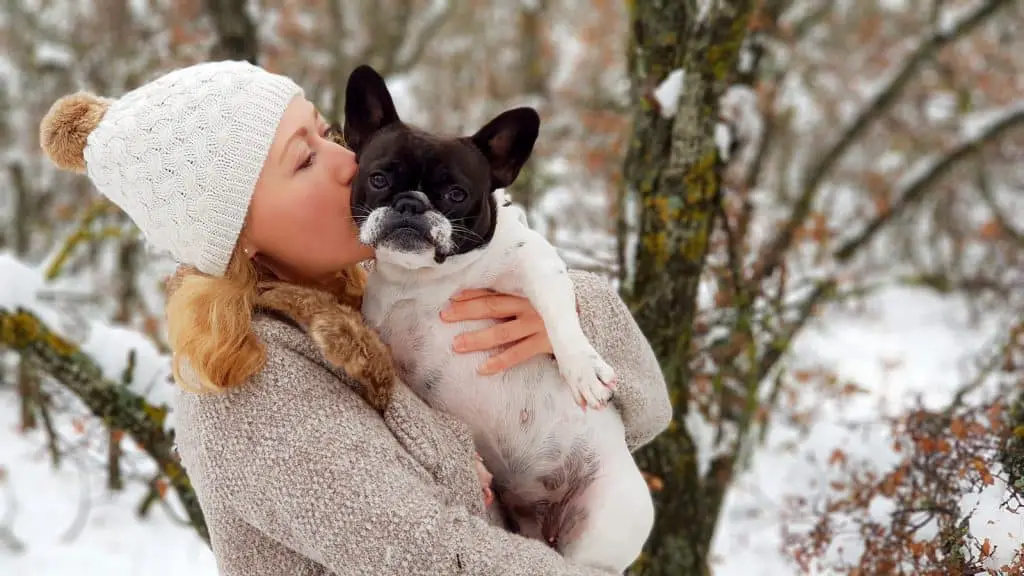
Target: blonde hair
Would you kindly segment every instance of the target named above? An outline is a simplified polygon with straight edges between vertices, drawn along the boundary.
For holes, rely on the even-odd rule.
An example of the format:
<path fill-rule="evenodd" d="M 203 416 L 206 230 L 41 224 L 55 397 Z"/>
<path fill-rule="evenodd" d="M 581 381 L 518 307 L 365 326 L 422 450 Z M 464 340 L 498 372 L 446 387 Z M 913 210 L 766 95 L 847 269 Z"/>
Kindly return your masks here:
<path fill-rule="evenodd" d="M 253 315 L 258 303 L 261 282 L 277 279 L 267 268 L 256 264 L 237 247 L 223 276 L 209 276 L 191 267 L 176 274 L 168 288 L 166 311 L 169 344 L 172 354 L 172 371 L 175 381 L 184 388 L 201 392 L 218 392 L 240 385 L 263 368 L 266 362 L 266 348 L 252 330 Z M 353 264 L 314 285 L 318 288 L 328 292 L 342 305 L 359 311 L 368 272 L 359 264 Z M 185 377 L 186 368 L 195 378 Z"/>
<path fill-rule="evenodd" d="M 169 344 L 172 352 L 172 370 L 174 378 L 182 387 L 207 391 L 219 391 L 240 385 L 264 367 L 266 361 L 265 348 L 252 330 L 252 321 L 260 276 L 250 259 L 235 251 L 223 276 L 210 276 L 194 270 L 184 273 L 169 290 L 166 308 Z M 197 386 L 189 386 L 190 378 L 183 378 L 184 363 L 194 375 Z"/>

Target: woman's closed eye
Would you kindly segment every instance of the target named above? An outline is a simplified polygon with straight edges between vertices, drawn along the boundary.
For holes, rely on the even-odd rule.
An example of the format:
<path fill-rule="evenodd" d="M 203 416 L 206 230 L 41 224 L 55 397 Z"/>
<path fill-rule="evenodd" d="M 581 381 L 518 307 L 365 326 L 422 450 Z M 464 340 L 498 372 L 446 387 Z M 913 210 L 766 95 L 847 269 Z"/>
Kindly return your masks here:
<path fill-rule="evenodd" d="M 311 167 L 314 163 L 317 155 L 315 151 L 310 150 L 303 159 L 302 163 L 298 166 L 297 171 L 301 171 Z M 317 131 L 321 139 L 327 139 L 330 128 L 329 125 L 321 120 L 317 126 Z"/>
<path fill-rule="evenodd" d="M 298 167 L 297 171 L 301 171 L 306 169 L 312 166 L 314 162 L 316 157 L 316 152 L 310 151 L 305 157 L 302 163 Z"/>

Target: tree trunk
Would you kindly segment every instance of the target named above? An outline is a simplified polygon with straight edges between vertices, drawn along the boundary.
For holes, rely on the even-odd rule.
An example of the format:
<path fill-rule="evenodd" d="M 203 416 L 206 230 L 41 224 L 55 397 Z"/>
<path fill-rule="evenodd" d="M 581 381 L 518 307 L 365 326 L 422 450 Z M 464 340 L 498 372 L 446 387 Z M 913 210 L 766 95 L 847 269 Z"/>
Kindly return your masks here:
<path fill-rule="evenodd" d="M 8 168 L 14 191 L 13 224 L 13 251 L 20 258 L 28 260 L 31 247 L 31 224 L 34 219 L 31 207 L 31 194 L 21 163 L 12 162 Z M 24 431 L 35 429 L 38 425 L 36 415 L 35 404 L 39 397 L 39 378 L 30 362 L 22 358 L 18 360 L 17 387 L 20 404 L 20 429 Z"/>
<path fill-rule="evenodd" d="M 546 0 L 524 5 L 519 12 L 520 46 L 520 71 L 523 93 L 538 99 L 545 99 L 548 95 L 547 85 L 549 68 L 544 60 L 542 51 L 543 37 L 543 19 L 549 6 Z M 536 160 L 531 159 L 524 165 L 518 178 L 509 188 L 509 193 L 513 200 L 521 204 L 527 215 L 528 219 L 532 224 L 532 212 L 539 198 L 538 179 L 536 168 Z"/>
<path fill-rule="evenodd" d="M 246 60 L 256 65 L 258 54 L 258 43 L 255 25 L 245 8 L 246 0 L 207 0 L 207 11 L 212 19 L 218 40 L 216 44 L 211 51 L 210 58 L 214 60 L 228 59 L 233 60 Z"/>
<path fill-rule="evenodd" d="M 118 249 L 117 295 L 118 304 L 113 320 L 114 324 L 128 325 L 140 303 L 140 297 L 137 286 L 137 279 L 141 246 L 140 241 L 132 235 L 121 240 Z M 122 453 L 121 442 L 123 431 L 111 425 L 108 431 L 107 485 L 110 491 L 121 491 L 124 486 L 120 462 Z M 134 370 L 134 362 L 130 362 L 122 378 L 122 385 L 130 386 Z"/>
<path fill-rule="evenodd" d="M 668 430 L 636 454 L 642 469 L 662 480 L 664 488 L 655 493 L 658 517 L 643 556 L 633 568 L 633 574 L 684 576 L 709 574 L 708 554 L 727 478 L 718 478 L 714 466 L 704 479 L 700 473 L 694 443 L 683 422 L 688 406 L 689 362 L 697 291 L 720 196 L 720 161 L 714 138 L 719 98 L 732 79 L 753 6 L 752 0 L 728 0 L 712 3 L 704 15 L 693 12 L 697 3 L 649 0 L 632 3 L 629 69 L 634 88 L 633 111 L 634 129 L 623 170 L 628 193 L 636 196 L 640 214 L 634 277 L 624 285 L 625 296 L 663 366 L 674 407 L 674 418 Z M 675 117 L 664 118 L 652 91 L 675 69 L 686 71 Z"/>

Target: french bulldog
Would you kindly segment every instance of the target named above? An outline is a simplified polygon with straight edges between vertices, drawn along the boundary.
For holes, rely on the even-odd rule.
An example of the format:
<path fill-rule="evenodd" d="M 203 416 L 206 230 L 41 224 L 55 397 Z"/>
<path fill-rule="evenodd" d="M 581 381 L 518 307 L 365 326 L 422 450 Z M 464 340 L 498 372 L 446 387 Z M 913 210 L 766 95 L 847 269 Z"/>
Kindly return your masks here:
<path fill-rule="evenodd" d="M 541 119 L 532 108 L 513 108 L 498 115 L 471 136 L 441 137 L 401 122 L 384 79 L 370 66 L 361 66 L 351 73 L 346 90 L 344 140 L 357 157 L 359 168 L 352 190 L 352 205 L 362 243 L 375 247 L 375 262 L 367 280 L 362 310 L 366 321 L 390 348 L 403 380 L 430 405 L 460 419 L 471 429 L 477 450 L 493 477 L 495 493 L 515 532 L 543 541 L 574 562 L 622 572 L 637 558 L 653 526 L 654 511 L 649 489 L 628 449 L 621 417 L 608 403 L 615 387 L 615 372 L 595 350 L 580 327 L 573 285 L 564 262 L 545 238 L 528 227 L 523 212 L 505 201 L 503 189 L 513 183 L 533 150 Z M 493 320 L 446 324 L 439 315 L 454 294 L 473 287 L 526 296 L 542 318 L 555 356 L 541 356 L 497 375 L 481 375 L 476 372 L 486 353 L 455 354 L 450 345 L 457 333 L 493 325 Z"/>

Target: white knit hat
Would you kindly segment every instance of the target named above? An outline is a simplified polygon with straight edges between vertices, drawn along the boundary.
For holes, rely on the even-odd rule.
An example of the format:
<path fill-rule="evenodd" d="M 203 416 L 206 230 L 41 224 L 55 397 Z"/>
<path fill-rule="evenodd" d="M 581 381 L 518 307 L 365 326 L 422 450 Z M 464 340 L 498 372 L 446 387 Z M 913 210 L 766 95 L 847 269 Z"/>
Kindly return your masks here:
<path fill-rule="evenodd" d="M 176 260 L 212 275 L 223 275 L 238 239 L 256 183 L 284 111 L 294 97 L 304 94 L 302 88 L 289 79 L 240 60 L 203 63 L 175 70 L 112 100 L 84 92 L 68 95 L 55 102 L 40 124 L 41 147 L 58 167 L 86 174 L 101 193 L 125 211 L 153 247 L 170 253 Z"/>

